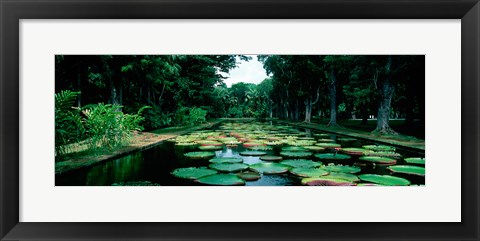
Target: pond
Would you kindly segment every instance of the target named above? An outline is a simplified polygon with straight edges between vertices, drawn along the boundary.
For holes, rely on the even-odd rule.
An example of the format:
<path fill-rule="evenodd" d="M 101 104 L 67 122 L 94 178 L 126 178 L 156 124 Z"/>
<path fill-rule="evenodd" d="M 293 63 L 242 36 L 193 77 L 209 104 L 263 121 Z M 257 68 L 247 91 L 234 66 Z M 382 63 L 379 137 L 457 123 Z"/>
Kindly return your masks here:
<path fill-rule="evenodd" d="M 424 152 L 416 151 L 324 132 L 290 126 L 273 122 L 245 121 L 230 122 L 226 121 L 211 128 L 192 132 L 167 141 L 153 148 L 86 168 L 80 169 L 56 176 L 56 186 L 86 186 L 135 185 L 186 186 L 209 185 L 283 186 L 316 185 L 425 185 Z"/>

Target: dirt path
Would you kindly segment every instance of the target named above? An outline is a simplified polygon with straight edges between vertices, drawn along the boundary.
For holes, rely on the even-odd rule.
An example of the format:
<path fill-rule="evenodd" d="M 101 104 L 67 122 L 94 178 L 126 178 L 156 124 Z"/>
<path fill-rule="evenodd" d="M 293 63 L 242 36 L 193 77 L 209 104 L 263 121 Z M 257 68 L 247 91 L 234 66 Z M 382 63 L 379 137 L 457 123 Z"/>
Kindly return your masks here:
<path fill-rule="evenodd" d="M 338 134 L 378 142 L 398 146 L 413 149 L 420 151 L 425 151 L 425 140 L 415 138 L 410 136 L 400 135 L 392 135 L 384 136 L 374 135 L 369 132 L 354 130 L 346 128 L 340 127 L 329 127 L 325 125 L 316 123 L 311 123 L 299 122 L 283 120 L 276 120 L 281 123 L 285 123 L 296 126 Z"/>
<path fill-rule="evenodd" d="M 168 128 L 151 132 L 143 132 L 135 134 L 133 141 L 127 146 L 121 147 L 111 151 L 107 154 L 90 154 L 82 156 L 78 156 L 67 160 L 55 163 L 55 174 L 62 174 L 73 170 L 90 166 L 106 161 L 115 159 L 132 153 L 138 151 L 146 150 L 164 142 L 165 140 L 196 130 L 210 127 L 222 121 L 220 120 L 216 120 L 207 123 L 192 127 L 184 128 Z"/>

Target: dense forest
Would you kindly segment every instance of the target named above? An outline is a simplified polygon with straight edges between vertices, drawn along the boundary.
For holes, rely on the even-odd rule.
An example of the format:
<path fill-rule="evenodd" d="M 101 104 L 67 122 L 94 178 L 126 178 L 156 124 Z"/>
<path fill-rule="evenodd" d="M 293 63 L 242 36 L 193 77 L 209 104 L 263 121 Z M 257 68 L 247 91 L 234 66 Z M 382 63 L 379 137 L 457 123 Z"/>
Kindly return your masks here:
<path fill-rule="evenodd" d="M 152 130 L 165 127 L 195 125 L 211 118 L 279 118 L 310 122 L 315 118 L 328 118 L 330 126 L 337 126 L 337 119 L 360 119 L 365 122 L 372 117 L 377 118 L 377 127 L 373 132 L 381 134 L 396 134 L 389 124 L 389 118 L 404 118 L 407 124 L 415 119 L 424 120 L 425 70 L 425 56 L 325 55 L 260 55 L 256 56 L 232 55 L 56 55 L 55 60 L 56 123 L 56 147 L 91 137 L 97 126 L 106 121 L 94 117 L 110 113 L 117 121 L 119 112 L 124 120 L 113 132 L 115 143 L 120 143 L 122 138 L 119 129 L 123 128 L 126 136 L 130 130 Z M 240 61 L 258 61 L 262 63 L 269 78 L 258 84 L 236 83 L 229 87 L 224 82 L 231 70 L 237 67 Z"/>

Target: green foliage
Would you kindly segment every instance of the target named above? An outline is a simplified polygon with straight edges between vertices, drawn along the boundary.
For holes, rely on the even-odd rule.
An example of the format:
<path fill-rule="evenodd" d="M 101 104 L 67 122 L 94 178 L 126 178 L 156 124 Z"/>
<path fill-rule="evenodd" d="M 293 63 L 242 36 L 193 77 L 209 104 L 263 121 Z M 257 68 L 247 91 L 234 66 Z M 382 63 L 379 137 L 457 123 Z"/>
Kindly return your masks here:
<path fill-rule="evenodd" d="M 80 92 L 74 92 L 67 90 L 55 94 L 55 141 L 56 155 L 60 157 L 68 153 L 72 150 L 95 151 L 106 148 L 112 148 L 127 144 L 130 140 L 134 131 L 142 131 L 141 122 L 145 120 L 141 115 L 143 111 L 151 107 L 145 106 L 139 109 L 136 114 L 124 114 L 121 110 L 121 106 L 102 103 L 84 106 L 82 109 L 73 107 L 74 103 Z M 86 148 L 81 146 L 86 144 Z"/>
<path fill-rule="evenodd" d="M 125 114 L 120 110 L 121 106 L 100 103 L 95 105 L 90 105 L 83 109 L 82 112 L 85 116 L 84 123 L 88 140 L 89 149 L 94 150 L 100 149 L 105 147 L 112 148 L 126 144 L 129 142 L 132 135 L 132 131 L 142 131 L 143 129 L 140 124 L 145 118 L 141 116 L 141 112 L 148 107 L 142 107 L 137 114 Z"/>
<path fill-rule="evenodd" d="M 191 126 L 200 124 L 206 122 L 206 119 L 207 111 L 197 107 L 191 107 L 193 108 L 186 107 L 182 107 L 176 111 L 175 117 L 175 121 L 177 125 L 187 126 Z"/>
<path fill-rule="evenodd" d="M 164 127 L 172 126 L 174 123 L 174 113 L 165 112 L 161 110 L 157 105 L 153 107 L 145 110 L 144 114 L 142 115 L 145 117 L 145 121 L 143 122 L 143 126 L 144 126 L 146 130 L 151 130 L 158 129 Z"/>
<path fill-rule="evenodd" d="M 81 140 L 84 136 L 85 132 L 85 128 L 83 127 L 81 118 L 79 114 L 79 109 L 74 108 L 74 104 L 80 92 L 74 92 L 69 90 L 65 90 L 55 94 L 55 143 L 56 153 L 60 155 L 67 151 L 65 147 L 66 144 L 77 142 Z"/>

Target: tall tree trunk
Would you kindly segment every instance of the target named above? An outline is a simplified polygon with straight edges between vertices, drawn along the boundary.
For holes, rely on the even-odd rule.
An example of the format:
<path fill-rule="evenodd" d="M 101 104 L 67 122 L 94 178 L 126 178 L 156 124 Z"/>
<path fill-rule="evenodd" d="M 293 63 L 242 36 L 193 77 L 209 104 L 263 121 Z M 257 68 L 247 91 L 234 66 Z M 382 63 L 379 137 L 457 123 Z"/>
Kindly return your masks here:
<path fill-rule="evenodd" d="M 316 100 L 312 101 L 312 99 L 311 97 L 306 100 L 305 103 L 306 108 L 305 109 L 305 122 L 307 123 L 311 123 L 311 118 L 313 109 L 313 105 L 317 103 L 319 99 L 319 91 L 320 89 L 318 87 L 317 92 Z"/>
<path fill-rule="evenodd" d="M 380 101 L 378 109 L 377 120 L 377 128 L 372 132 L 380 134 L 397 134 L 389 125 L 389 120 L 391 107 L 391 103 L 395 89 L 395 87 L 392 82 L 392 58 L 390 55 L 387 60 L 386 69 L 386 76 L 384 80 L 380 84 Z"/>
<path fill-rule="evenodd" d="M 112 70 L 106 58 L 102 58 L 102 61 L 104 73 L 105 78 L 108 79 L 108 85 L 110 89 L 110 96 L 109 103 L 114 105 L 118 105 L 119 104 L 118 97 L 118 84 L 116 80 L 115 82 L 116 77 L 115 73 Z"/>
<path fill-rule="evenodd" d="M 77 60 L 77 89 L 80 93 L 77 97 L 77 107 L 80 108 L 81 108 L 81 103 L 82 91 L 81 78 L 82 78 L 81 74 L 82 70 L 80 62 L 80 60 Z"/>
<path fill-rule="evenodd" d="M 300 113 L 299 102 L 297 98 L 295 105 L 295 113 L 294 111 L 295 115 L 295 120 L 299 120 L 299 115 L 300 117 L 299 111 Z"/>
<path fill-rule="evenodd" d="M 368 123 L 368 111 L 366 106 L 362 106 L 361 109 L 362 120 L 360 124 L 363 125 L 367 125 Z"/>
<path fill-rule="evenodd" d="M 337 126 L 337 115 L 336 96 L 336 77 L 335 72 L 332 68 L 330 79 L 330 82 L 328 87 L 330 96 L 330 120 L 328 124 L 328 126 Z"/>
<path fill-rule="evenodd" d="M 309 123 L 311 123 L 312 104 L 312 103 L 311 99 L 307 99 L 305 102 L 305 118 L 304 122 Z"/>

